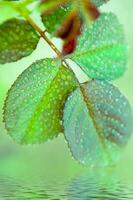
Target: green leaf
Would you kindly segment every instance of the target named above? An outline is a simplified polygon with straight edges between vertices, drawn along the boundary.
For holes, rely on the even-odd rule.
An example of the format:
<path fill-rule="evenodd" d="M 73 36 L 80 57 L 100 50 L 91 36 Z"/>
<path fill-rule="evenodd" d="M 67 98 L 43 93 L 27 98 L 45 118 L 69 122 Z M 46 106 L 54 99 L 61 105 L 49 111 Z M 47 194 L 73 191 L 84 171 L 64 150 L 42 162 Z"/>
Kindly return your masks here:
<path fill-rule="evenodd" d="M 9 20 L 0 25 L 0 63 L 2 64 L 16 61 L 22 58 L 31 54 L 36 47 L 39 40 L 39 37 L 35 30 L 32 27 L 27 21 L 16 19 L 15 18 L 10 20 Z"/>
<path fill-rule="evenodd" d="M 114 14 L 110 13 L 107 14 L 103 13 L 90 27 L 86 26 L 82 34 L 79 38 L 77 47 L 74 53 L 68 56 L 72 59 L 72 60 L 76 62 L 89 77 L 98 79 L 107 80 L 113 80 L 119 77 L 125 72 L 127 60 L 127 46 L 126 46 L 122 27 L 119 23 L 117 18 Z"/>
<path fill-rule="evenodd" d="M 96 6 L 100 6 L 105 3 L 109 1 L 110 0 L 91 0 Z"/>
<path fill-rule="evenodd" d="M 82 163 L 87 165 L 91 164 L 98 165 L 104 165 L 111 164 L 117 160 L 119 156 L 120 151 L 128 141 L 132 133 L 133 129 L 133 115 L 132 110 L 127 100 L 120 92 L 116 87 L 109 83 L 97 80 L 95 80 L 82 85 L 80 89 L 76 89 L 70 96 L 67 101 L 65 105 L 64 114 L 64 128 L 65 136 L 68 142 L 71 151 L 75 159 Z"/>
<path fill-rule="evenodd" d="M 59 133 L 63 131 L 62 124 L 62 114 L 64 106 L 64 103 L 69 94 L 77 87 L 77 83 L 74 77 L 73 78 L 73 73 L 61 65 L 59 61 L 52 59 L 44 59 L 38 61 L 34 63 L 20 75 L 9 91 L 5 104 L 4 109 L 4 119 L 6 127 L 8 133 L 16 142 L 21 143 L 41 143 L 49 139 L 56 137 Z"/>
<path fill-rule="evenodd" d="M 61 6 L 56 8 L 55 10 L 48 12 L 45 13 L 45 11 L 42 15 L 42 21 L 48 32 L 52 34 L 55 34 L 57 30 L 58 30 L 65 20 L 68 15 L 69 11 L 67 11 L 71 8 L 67 5 L 63 6 Z"/>

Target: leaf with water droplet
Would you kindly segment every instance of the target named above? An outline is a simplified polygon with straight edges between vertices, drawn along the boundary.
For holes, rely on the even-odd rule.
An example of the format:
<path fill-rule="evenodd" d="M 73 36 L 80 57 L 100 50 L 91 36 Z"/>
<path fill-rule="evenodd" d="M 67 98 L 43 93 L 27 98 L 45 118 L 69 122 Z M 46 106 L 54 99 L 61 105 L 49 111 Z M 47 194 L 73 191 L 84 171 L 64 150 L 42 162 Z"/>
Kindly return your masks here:
<path fill-rule="evenodd" d="M 77 47 L 74 53 L 69 56 L 72 60 L 76 62 L 81 68 L 89 77 L 98 79 L 107 80 L 113 80 L 121 76 L 125 72 L 127 60 L 127 48 L 124 37 L 123 30 L 122 26 L 119 23 L 117 18 L 114 14 L 110 13 L 103 13 L 92 25 L 88 26 L 86 26 L 84 30 L 83 28 L 83 33 L 79 38 Z"/>
<path fill-rule="evenodd" d="M 58 30 L 65 20 L 69 12 L 68 12 L 70 8 L 68 4 L 67 5 L 61 6 L 57 6 L 57 8 L 50 11 L 43 12 L 41 16 L 42 17 L 42 21 L 48 32 L 52 34 L 56 35 L 57 30 Z"/>
<path fill-rule="evenodd" d="M 13 18 L 15 19 L 11 19 L 5 22 L 0 25 L 0 63 L 2 64 L 16 61 L 22 58 L 31 54 L 36 47 L 39 40 L 39 37 L 35 30 L 33 28 L 27 21 Z"/>
<path fill-rule="evenodd" d="M 65 105 L 64 114 L 64 130 L 65 136 L 71 151 L 75 159 L 84 164 L 89 165 L 93 164 L 96 165 L 105 165 L 114 163 L 118 159 L 120 151 L 127 143 L 130 137 L 133 130 L 133 115 L 132 110 L 129 104 L 127 99 L 123 96 L 117 88 L 110 83 L 98 80 L 94 80 L 96 81 L 91 81 L 85 84 L 82 84 L 80 88 L 76 89 L 69 97 Z"/>
<path fill-rule="evenodd" d="M 40 143 L 58 136 L 59 133 L 63 131 L 62 124 L 62 115 L 65 101 L 68 96 L 77 86 L 77 82 L 74 77 L 72 72 L 63 66 L 62 67 L 60 61 L 52 59 L 44 59 L 35 62 L 20 75 L 11 88 L 8 93 L 4 108 L 4 119 L 6 127 L 8 133 L 16 142 L 25 144 L 32 143 Z"/>

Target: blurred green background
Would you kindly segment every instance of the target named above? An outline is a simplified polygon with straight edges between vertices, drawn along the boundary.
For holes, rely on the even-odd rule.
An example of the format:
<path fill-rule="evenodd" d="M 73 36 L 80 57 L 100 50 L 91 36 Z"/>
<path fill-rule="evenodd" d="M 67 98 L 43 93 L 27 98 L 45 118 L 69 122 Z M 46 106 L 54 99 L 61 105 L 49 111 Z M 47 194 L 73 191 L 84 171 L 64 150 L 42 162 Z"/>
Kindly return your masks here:
<path fill-rule="evenodd" d="M 26 68 L 34 61 L 41 58 L 56 56 L 52 51 L 47 45 L 44 41 L 40 41 L 37 49 L 33 53 L 33 54 L 15 63 L 0 65 L 0 177 L 14 177 L 14 179 L 23 179 L 26 177 L 27 184 L 32 182 L 36 182 L 42 180 L 49 181 L 55 179 L 58 186 L 57 180 L 65 181 L 70 179 L 76 174 L 87 169 L 79 164 L 72 158 L 64 138 L 62 134 L 56 139 L 50 142 L 48 142 L 42 145 L 34 145 L 24 146 L 18 145 L 7 135 L 2 122 L 2 108 L 5 97 L 8 90 L 15 80 L 20 73 Z M 133 23 L 133 0 L 109 0 L 111 1 L 100 9 L 103 11 L 111 11 L 117 14 L 122 24 L 124 25 L 125 33 L 129 48 L 129 56 L 128 69 L 123 77 L 116 81 L 115 83 L 127 97 L 133 108 L 133 35 L 132 31 Z M 115 170 L 116 174 L 127 178 L 132 179 L 133 175 L 133 136 L 128 144 L 116 169 Z M 0 12 L 0 22 L 2 22 L 5 18 L 7 10 L 3 8 L 3 12 Z M 60 46 L 60 40 L 53 40 L 58 45 L 56 46 Z M 0 195 L 0 199 L 4 199 Z M 61 191 L 63 189 L 59 186 Z M 11 12 L 7 11 L 10 15 Z M 2 13 L 5 12 L 5 15 Z"/>

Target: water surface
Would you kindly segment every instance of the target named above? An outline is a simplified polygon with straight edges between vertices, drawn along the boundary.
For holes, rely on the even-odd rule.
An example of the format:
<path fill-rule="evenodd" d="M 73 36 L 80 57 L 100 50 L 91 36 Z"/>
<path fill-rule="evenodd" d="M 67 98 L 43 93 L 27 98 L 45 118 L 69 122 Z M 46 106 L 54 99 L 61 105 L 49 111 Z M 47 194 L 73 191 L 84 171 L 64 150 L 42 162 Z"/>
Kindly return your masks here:
<path fill-rule="evenodd" d="M 133 184 L 131 180 L 124 180 L 119 177 L 115 176 L 112 171 L 101 170 L 97 172 L 97 170 L 91 170 L 88 172 L 83 172 L 78 174 L 74 176 L 68 180 L 61 180 L 57 178 L 58 177 L 48 180 L 47 178 L 46 180 L 44 175 L 40 173 L 39 176 L 33 172 L 32 176 L 27 173 L 20 177 L 18 176 L 6 176 L 0 175 L 0 200 L 40 200 L 44 199 L 49 200 L 95 200 L 93 199 L 101 200 L 114 200 L 133 199 Z"/>

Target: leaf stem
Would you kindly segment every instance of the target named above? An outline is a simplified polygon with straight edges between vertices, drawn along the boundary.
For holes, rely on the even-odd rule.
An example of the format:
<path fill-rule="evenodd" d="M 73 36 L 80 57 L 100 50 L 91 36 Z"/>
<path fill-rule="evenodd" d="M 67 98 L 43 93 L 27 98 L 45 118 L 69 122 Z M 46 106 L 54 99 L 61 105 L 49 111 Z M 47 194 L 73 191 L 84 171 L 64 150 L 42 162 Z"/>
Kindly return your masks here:
<path fill-rule="evenodd" d="M 59 58 L 63 61 L 66 66 L 73 74 L 79 84 L 80 84 L 80 82 L 77 77 L 76 75 L 65 59 L 63 59 L 63 55 L 62 54 L 58 49 L 51 41 L 46 35 L 45 32 L 48 30 L 44 30 L 44 32 L 36 23 L 28 14 L 26 17 L 27 20 L 31 25 L 40 35 L 47 43 L 56 54 L 58 57 Z"/>
<path fill-rule="evenodd" d="M 74 72 L 65 59 L 63 59 L 63 55 L 62 54 L 57 48 L 46 35 L 46 33 L 45 35 L 46 30 L 43 31 L 34 21 L 30 16 L 27 16 L 26 18 L 28 21 L 32 26 L 40 35 L 48 44 L 53 50 L 66 66 L 68 68 L 70 69 L 68 70 L 72 70 L 71 71 L 75 77 L 78 82 L 79 84 L 80 82 L 77 77 L 75 73 Z"/>
<path fill-rule="evenodd" d="M 30 16 L 29 10 L 25 7 L 23 8 L 25 9 L 22 9 L 22 5 L 20 3 L 18 4 L 12 4 L 12 5 L 17 12 L 21 14 L 25 19 L 26 17 L 26 19 L 31 25 L 40 35 L 48 44 L 53 50 L 57 55 L 59 58 L 62 58 L 62 54 L 57 48 L 46 35 L 46 33 L 45 35 L 46 30 L 43 31 Z"/>
<path fill-rule="evenodd" d="M 40 35 L 48 44 L 53 50 L 57 55 L 59 58 L 62 58 L 62 54 L 57 48 L 46 35 L 46 33 L 45 35 L 46 30 L 44 31 L 38 26 L 30 16 L 28 16 L 27 19 L 28 21 L 32 26 Z"/>
<path fill-rule="evenodd" d="M 78 83 L 80 84 L 80 82 L 77 77 L 76 75 L 65 59 L 63 59 L 63 55 L 62 54 L 54 44 L 55 43 L 52 43 L 50 39 L 45 35 L 47 34 L 45 34 L 47 30 L 42 30 L 30 16 L 29 10 L 25 7 L 24 11 L 25 11 L 24 13 L 22 9 L 21 8 L 23 7 L 20 7 L 20 2 L 17 6 L 17 4 L 12 4 L 12 5 L 18 13 L 20 13 L 31 25 L 39 34 L 47 43 L 56 54 L 58 57 L 59 58 L 60 58 L 63 64 L 64 61 L 64 63 L 69 70 L 71 70 L 71 71 L 75 77 Z M 62 0 L 64 2 L 68 0 Z"/>

